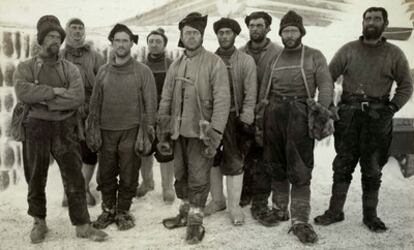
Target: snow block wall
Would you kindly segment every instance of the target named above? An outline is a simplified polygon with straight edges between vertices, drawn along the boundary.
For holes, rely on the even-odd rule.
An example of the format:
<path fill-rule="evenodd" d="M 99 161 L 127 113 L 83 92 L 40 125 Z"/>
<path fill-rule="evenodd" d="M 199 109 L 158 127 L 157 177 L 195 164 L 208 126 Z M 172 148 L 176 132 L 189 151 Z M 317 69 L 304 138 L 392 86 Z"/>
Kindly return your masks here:
<path fill-rule="evenodd" d="M 15 141 L 10 138 L 10 125 L 12 110 L 16 103 L 16 97 L 14 91 L 12 77 L 19 61 L 29 58 L 30 54 L 30 44 L 31 40 L 30 35 L 24 32 L 16 31 L 0 31 L 0 38 L 1 43 L 0 50 L 0 192 L 11 185 L 16 184 L 21 178 L 23 176 L 21 150 L 21 144 Z"/>

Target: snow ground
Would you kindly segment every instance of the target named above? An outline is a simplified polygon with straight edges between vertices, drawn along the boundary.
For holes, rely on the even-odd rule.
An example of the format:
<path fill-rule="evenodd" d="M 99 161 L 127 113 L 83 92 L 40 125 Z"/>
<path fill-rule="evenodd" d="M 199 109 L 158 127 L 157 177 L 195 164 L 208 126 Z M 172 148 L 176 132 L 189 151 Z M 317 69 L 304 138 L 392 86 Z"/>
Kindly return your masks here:
<path fill-rule="evenodd" d="M 220 212 L 212 216 L 205 218 L 204 223 L 206 230 L 206 235 L 201 244 L 194 246 L 189 246 L 184 242 L 185 229 L 167 230 L 161 224 L 162 219 L 176 214 L 179 203 L 177 200 L 173 205 L 166 205 L 162 202 L 158 162 L 154 166 L 155 190 L 148 193 L 144 198 L 134 199 L 131 211 L 136 218 L 136 227 L 128 231 L 122 232 L 118 231 L 115 225 L 109 226 L 105 231 L 110 234 L 110 239 L 104 243 L 96 243 L 83 239 L 76 238 L 74 230 L 69 221 L 67 209 L 60 206 L 62 191 L 62 186 L 59 172 L 56 164 L 50 167 L 47 189 L 48 205 L 48 213 L 47 222 L 50 230 L 45 241 L 38 245 L 30 244 L 29 235 L 33 220 L 26 214 L 27 206 L 26 198 L 27 186 L 23 180 L 16 186 L 12 186 L 0 194 L 0 249 L 160 249 L 310 249 L 314 248 L 323 249 L 414 249 L 414 178 L 403 179 L 396 160 L 391 157 L 383 172 L 383 184 L 380 193 L 379 214 L 389 228 L 387 232 L 375 234 L 367 230 L 362 223 L 361 208 L 361 191 L 359 166 L 356 170 L 345 207 L 345 221 L 326 227 L 313 225 L 319 236 L 319 242 L 313 246 L 302 245 L 293 234 L 288 234 L 290 223 L 285 222 L 276 227 L 270 228 L 263 227 L 250 216 L 250 206 L 244 208 L 246 219 L 245 226 L 235 227 L 231 225 L 226 212 Z M 331 163 L 335 154 L 327 141 L 316 146 L 315 159 L 316 165 L 313 173 L 311 206 L 312 205 L 311 219 L 325 210 L 329 201 L 331 185 Z M 95 219 L 100 213 L 100 206 L 90 207 L 91 218 Z M 95 195 L 99 195 L 95 188 L 97 184 L 93 181 L 92 188 Z"/>

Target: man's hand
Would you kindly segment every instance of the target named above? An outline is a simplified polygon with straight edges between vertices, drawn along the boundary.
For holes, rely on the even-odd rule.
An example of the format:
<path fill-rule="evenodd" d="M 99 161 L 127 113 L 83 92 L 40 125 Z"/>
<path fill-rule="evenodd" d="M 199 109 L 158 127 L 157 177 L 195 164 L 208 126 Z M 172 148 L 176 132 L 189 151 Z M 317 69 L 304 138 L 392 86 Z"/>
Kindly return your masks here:
<path fill-rule="evenodd" d="M 57 87 L 53 88 L 53 90 L 54 94 L 59 96 L 60 94 L 60 96 L 64 94 L 66 92 L 66 88 L 58 87 Z"/>

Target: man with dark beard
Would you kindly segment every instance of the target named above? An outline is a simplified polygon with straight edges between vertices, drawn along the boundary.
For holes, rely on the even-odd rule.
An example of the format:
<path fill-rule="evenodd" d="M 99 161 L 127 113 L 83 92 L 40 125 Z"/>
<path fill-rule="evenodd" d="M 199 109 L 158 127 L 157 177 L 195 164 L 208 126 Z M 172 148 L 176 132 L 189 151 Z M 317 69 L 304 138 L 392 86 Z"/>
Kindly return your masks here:
<path fill-rule="evenodd" d="M 165 50 L 168 40 L 167 36 L 162 28 L 159 28 L 150 32 L 147 37 L 147 43 L 149 52 L 146 59 L 143 63 L 149 67 L 153 73 L 157 88 L 157 100 L 161 100 L 161 95 L 167 71 L 172 62 L 172 60 L 166 56 Z M 175 195 L 173 187 L 174 173 L 173 161 L 171 160 L 167 162 L 160 162 L 160 167 L 162 191 L 163 200 L 167 204 L 172 204 L 175 199 Z M 153 155 L 150 156 L 142 157 L 141 170 L 142 181 L 137 190 L 137 197 L 142 197 L 149 191 L 154 189 L 153 167 L 154 157 Z"/>
<path fill-rule="evenodd" d="M 56 17 L 51 15 L 47 15 L 40 18 L 37 24 L 37 40 L 41 48 L 39 55 L 19 64 L 13 79 L 18 100 L 28 105 L 28 113 L 24 119 L 25 137 L 23 144 L 23 161 L 25 177 L 28 184 L 28 195 L 27 200 L 29 205 L 28 214 L 34 217 L 34 224 L 30 236 L 32 243 L 40 243 L 45 239 L 48 229 L 46 225 L 46 198 L 45 191 L 50 155 L 55 159 L 60 169 L 65 192 L 68 198 L 69 214 L 72 224 L 76 226 L 76 237 L 88 238 L 95 241 L 102 241 L 107 238 L 107 234 L 90 226 L 90 222 L 85 193 L 85 184 L 81 169 L 82 165 L 79 141 L 77 130 L 76 114 L 78 107 L 82 105 L 84 100 L 84 89 L 81 76 L 77 67 L 68 61 L 58 56 L 60 46 L 65 38 L 65 33 Z"/>
<path fill-rule="evenodd" d="M 80 110 L 80 115 L 82 126 L 83 126 L 89 111 L 89 103 L 96 75 L 100 67 L 105 63 L 103 57 L 93 49 L 90 43 L 85 42 L 85 26 L 81 19 L 73 18 L 68 21 L 66 28 L 66 33 L 67 35 L 65 43 L 66 43 L 65 48 L 61 50 L 62 57 L 68 60 L 77 66 L 81 74 L 83 83 L 85 90 L 85 100 Z M 80 142 L 81 146 L 82 163 L 83 161 L 82 171 L 85 181 L 86 196 L 88 205 L 95 205 L 96 201 L 90 191 L 89 184 L 92 178 L 97 161 L 97 153 L 90 151 L 86 144 L 86 142 L 83 137 Z M 67 198 L 65 194 L 62 203 L 63 206 L 67 206 Z"/>
<path fill-rule="evenodd" d="M 165 127 L 164 123 L 169 127 L 164 134 L 157 133 L 158 140 L 162 142 L 170 139 L 174 141 L 174 151 L 175 189 L 177 197 L 182 200 L 178 216 L 162 220 L 164 225 L 168 229 L 187 226 L 186 237 L 187 244 L 196 244 L 202 240 L 205 232 L 203 225 L 203 212 L 210 188 L 210 170 L 213 164 L 213 160 L 225 129 L 230 109 L 230 96 L 229 83 L 225 64 L 218 56 L 205 50 L 202 45 L 204 32 L 207 22 L 207 17 L 195 12 L 188 15 L 179 22 L 180 36 L 179 46 L 186 48 L 183 55 L 173 62 L 168 70 L 162 93 L 158 114 L 160 119 L 158 123 L 160 127 Z"/>
<path fill-rule="evenodd" d="M 263 151 L 261 137 L 255 142 L 253 134 L 251 139 L 253 142 L 245 159 L 245 165 L 242 195 L 240 205 L 243 206 L 248 205 L 252 200 L 251 212 L 253 217 L 266 226 L 277 224 L 273 219 L 267 206 L 267 201 L 272 189 L 270 180 L 265 170 L 263 163 Z M 270 29 L 272 18 L 268 13 L 260 11 L 254 12 L 245 18 L 245 22 L 249 30 L 250 36 L 250 41 L 239 50 L 253 57 L 255 61 L 257 69 L 257 79 L 258 89 L 260 89 L 264 71 L 269 64 L 271 60 L 282 48 L 274 43 L 266 36 Z M 256 126 L 261 134 L 261 126 Z"/>
<path fill-rule="evenodd" d="M 234 45 L 236 36 L 240 33 L 241 28 L 236 20 L 228 18 L 222 18 L 213 25 L 220 46 L 215 53 L 220 56 L 227 66 L 228 74 L 230 82 L 231 104 L 230 114 L 223 137 L 222 148 L 217 155 L 214 166 L 211 171 L 211 191 L 212 201 L 206 206 L 205 213 L 207 215 L 226 209 L 226 200 L 223 194 L 223 174 L 227 176 L 227 193 L 228 207 L 231 221 L 235 225 L 242 225 L 244 222 L 244 214 L 239 205 L 242 187 L 244 159 L 248 151 L 245 140 L 252 134 L 252 124 L 254 120 L 254 108 L 256 104 L 257 92 L 257 80 L 255 63 L 252 57 L 236 49 Z"/>
<path fill-rule="evenodd" d="M 343 91 L 339 105 L 339 114 L 340 120 L 335 123 L 335 148 L 337 154 L 333 163 L 333 184 L 329 207 L 323 215 L 318 216 L 314 219 L 316 224 L 327 225 L 344 220 L 343 210 L 352 175 L 359 161 L 361 168 L 363 222 L 372 232 L 381 232 L 388 229 L 377 215 L 378 195 L 380 187 L 383 166 L 386 164 L 389 155 L 388 151 L 392 137 L 392 119 L 394 115 L 411 97 L 413 89 L 408 62 L 402 51 L 394 45 L 389 43 L 381 36 L 388 23 L 388 15 L 386 9 L 379 7 L 370 7 L 363 13 L 363 34 L 360 39 L 346 44 L 336 53 L 329 66 L 332 77 L 334 81 L 343 75 Z M 394 96 L 390 99 L 390 93 L 394 80 L 397 85 Z"/>
<path fill-rule="evenodd" d="M 301 16 L 294 11 L 290 11 L 281 19 L 279 33 L 285 48 L 272 61 L 264 73 L 263 82 L 260 89 L 258 106 L 265 106 L 264 119 L 264 151 L 263 155 L 265 168 L 270 175 L 275 186 L 272 212 L 277 220 L 287 220 L 289 216 L 289 199 L 290 201 L 291 231 L 304 243 L 313 243 L 317 241 L 317 236 L 312 227 L 308 222 L 310 211 L 310 188 L 314 158 L 314 139 L 310 137 L 308 130 L 308 95 L 313 98 L 318 89 L 318 103 L 327 108 L 333 101 L 333 85 L 325 58 L 319 50 L 311 48 L 302 44 L 302 38 L 306 33 Z"/>
<path fill-rule="evenodd" d="M 128 27 L 122 24 L 115 24 L 107 39 L 112 43 L 113 55 L 110 61 L 99 69 L 91 98 L 89 115 L 87 121 L 87 126 L 94 126 L 100 130 L 99 144 L 91 138 L 96 133 L 87 133 L 87 144 L 95 151 L 99 149 L 99 169 L 97 175 L 98 188 L 102 195 L 102 213 L 92 225 L 97 228 L 104 228 L 115 222 L 119 230 L 127 230 L 135 226 L 133 215 L 129 212 L 138 184 L 138 175 L 141 162 L 134 149 L 139 129 L 150 132 L 155 136 L 154 128 L 157 100 L 156 86 L 152 72 L 147 66 L 133 59 L 131 55 L 131 50 L 133 43 L 137 44 L 138 38 Z"/>

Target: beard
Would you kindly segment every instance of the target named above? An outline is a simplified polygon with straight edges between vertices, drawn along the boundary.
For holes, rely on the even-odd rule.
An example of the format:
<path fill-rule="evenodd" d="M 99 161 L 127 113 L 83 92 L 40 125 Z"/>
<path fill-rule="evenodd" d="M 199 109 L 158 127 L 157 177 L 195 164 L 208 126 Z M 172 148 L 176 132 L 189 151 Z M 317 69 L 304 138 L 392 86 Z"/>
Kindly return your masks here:
<path fill-rule="evenodd" d="M 232 38 L 234 39 L 230 39 L 225 41 L 219 41 L 220 48 L 225 49 L 223 50 L 227 50 L 233 47 L 235 42 L 235 38 Z"/>
<path fill-rule="evenodd" d="M 378 39 L 380 38 L 382 34 L 385 29 L 385 28 L 384 24 L 382 27 L 368 26 L 364 27 L 363 30 L 363 34 L 364 38 L 368 39 L 369 40 L 374 39 Z M 371 28 L 373 29 L 370 29 Z"/>
<path fill-rule="evenodd" d="M 55 56 L 58 55 L 60 46 L 58 44 L 54 43 L 52 44 L 51 44 L 46 48 L 46 52 L 51 56 Z"/>
<path fill-rule="evenodd" d="M 267 37 L 266 36 L 265 34 L 261 34 L 256 32 L 257 33 L 250 34 L 250 40 L 256 43 L 260 43 L 264 41 L 263 40 Z"/>
<path fill-rule="evenodd" d="M 302 42 L 302 37 L 300 37 L 296 39 L 289 38 L 287 39 L 283 39 L 282 37 L 282 43 L 284 44 L 285 48 L 290 49 L 297 48 Z"/>

